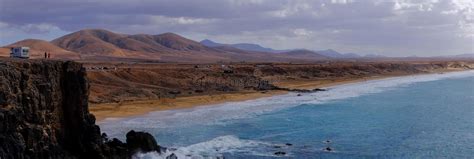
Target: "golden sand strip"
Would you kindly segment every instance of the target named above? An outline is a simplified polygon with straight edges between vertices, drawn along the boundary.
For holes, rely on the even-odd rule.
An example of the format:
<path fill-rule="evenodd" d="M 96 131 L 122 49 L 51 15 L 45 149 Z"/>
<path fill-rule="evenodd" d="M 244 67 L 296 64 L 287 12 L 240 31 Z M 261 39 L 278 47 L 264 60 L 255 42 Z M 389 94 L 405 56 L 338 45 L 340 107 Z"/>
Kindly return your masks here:
<path fill-rule="evenodd" d="M 205 95 L 182 97 L 177 97 L 173 99 L 168 98 L 148 100 L 128 101 L 117 103 L 90 104 L 89 108 L 90 112 L 96 116 L 97 122 L 106 118 L 112 118 L 127 117 L 141 115 L 154 111 L 155 111 L 190 108 L 194 107 L 231 102 L 243 101 L 284 94 L 289 93 L 286 91 L 277 91 L 273 90 L 264 92 L 250 91 L 230 93 L 223 94 Z M 329 80 L 307 81 L 292 81 L 276 83 L 280 87 L 295 89 L 310 89 L 326 87 L 354 82 L 358 82 L 372 79 L 381 78 L 379 77 L 372 77 L 370 78 L 366 78 Z"/>
<path fill-rule="evenodd" d="M 177 109 L 192 108 L 192 107 L 208 105 L 230 102 L 242 101 L 254 99 L 288 93 L 285 91 L 270 91 L 262 92 L 250 91 L 245 92 L 240 92 L 223 94 L 207 95 L 194 96 L 184 97 L 179 97 L 172 99 L 168 98 L 151 100 L 130 101 L 126 102 L 118 103 L 90 104 L 89 111 L 95 115 L 98 121 L 102 120 L 106 118 L 127 117 L 141 115 L 154 111 Z"/>

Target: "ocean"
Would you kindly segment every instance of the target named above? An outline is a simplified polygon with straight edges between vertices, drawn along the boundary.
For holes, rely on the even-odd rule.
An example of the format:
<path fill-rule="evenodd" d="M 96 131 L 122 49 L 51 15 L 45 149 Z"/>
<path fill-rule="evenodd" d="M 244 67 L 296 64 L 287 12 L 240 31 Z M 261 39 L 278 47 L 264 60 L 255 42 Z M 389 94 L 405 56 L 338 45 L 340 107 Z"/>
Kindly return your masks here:
<path fill-rule="evenodd" d="M 135 158 L 163 158 L 172 153 L 176 154 L 179 158 L 215 158 L 219 157 L 232 158 L 470 158 L 474 157 L 474 71 L 459 72 L 398 77 L 354 83 L 329 87 L 327 91 L 311 93 L 305 93 L 300 96 L 294 93 L 240 102 L 234 102 L 188 109 L 154 112 L 141 116 L 126 118 L 109 118 L 99 123 L 101 129 L 111 137 L 116 137 L 122 140 L 129 130 L 147 131 L 153 134 L 159 144 L 169 148 L 166 154 L 146 153 L 136 154 Z"/>

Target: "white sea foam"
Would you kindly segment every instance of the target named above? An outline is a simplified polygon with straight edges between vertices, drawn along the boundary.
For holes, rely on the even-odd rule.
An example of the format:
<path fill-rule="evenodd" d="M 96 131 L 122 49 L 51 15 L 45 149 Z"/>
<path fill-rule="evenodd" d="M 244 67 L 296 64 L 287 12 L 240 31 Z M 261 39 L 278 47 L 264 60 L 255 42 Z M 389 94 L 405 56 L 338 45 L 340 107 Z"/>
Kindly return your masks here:
<path fill-rule="evenodd" d="M 163 159 L 172 154 L 176 155 L 179 158 L 190 158 L 194 159 L 207 158 L 215 158 L 222 157 L 222 154 L 227 153 L 241 153 L 249 155 L 262 156 L 270 156 L 273 155 L 265 150 L 273 144 L 258 141 L 240 139 L 234 136 L 230 135 L 221 136 L 208 141 L 203 142 L 183 147 L 175 148 L 171 148 L 165 152 L 161 154 L 155 152 L 145 153 L 138 153 L 133 156 L 133 158 L 150 159 Z"/>
<path fill-rule="evenodd" d="M 121 137 L 126 130 L 135 129 L 171 128 L 176 129 L 189 125 L 210 124 L 224 124 L 233 120 L 252 117 L 266 113 L 272 112 L 305 104 L 319 104 L 373 93 L 377 93 L 389 90 L 408 86 L 414 83 L 431 81 L 449 78 L 459 78 L 463 77 L 474 76 L 474 71 L 465 71 L 463 72 L 458 72 L 439 74 L 419 75 L 399 77 L 353 83 L 329 87 L 327 91 L 303 94 L 302 96 L 296 96 L 296 93 L 292 93 L 246 101 L 238 102 L 232 102 L 209 106 L 186 109 L 154 112 L 138 117 L 119 119 L 106 119 L 99 124 L 104 131 L 111 136 L 116 137 Z M 184 147 L 178 148 L 175 153 L 180 155 L 210 153 L 217 148 L 222 152 L 238 151 L 259 143 L 254 141 L 244 141 L 232 136 L 223 136 L 212 140 Z M 146 158 L 150 156 L 155 156 L 151 158 L 160 158 L 159 154 L 136 154 L 141 158 Z"/>

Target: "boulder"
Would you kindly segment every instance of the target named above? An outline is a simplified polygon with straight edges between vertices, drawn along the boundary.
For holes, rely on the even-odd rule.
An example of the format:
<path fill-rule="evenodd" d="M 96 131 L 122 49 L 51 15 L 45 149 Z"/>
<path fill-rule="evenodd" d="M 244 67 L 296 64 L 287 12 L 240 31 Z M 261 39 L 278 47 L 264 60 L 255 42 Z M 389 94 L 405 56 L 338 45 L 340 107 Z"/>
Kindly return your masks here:
<path fill-rule="evenodd" d="M 280 151 L 273 153 L 278 156 L 282 156 L 286 155 L 286 152 Z"/>
<path fill-rule="evenodd" d="M 323 150 L 328 151 L 330 151 L 328 152 L 333 151 L 333 149 L 329 147 L 327 147 Z"/>
<path fill-rule="evenodd" d="M 166 159 L 178 159 L 178 158 L 173 152 L 172 154 L 166 157 Z"/>
<path fill-rule="evenodd" d="M 139 151 L 141 152 L 145 152 L 156 151 L 161 154 L 161 148 L 157 143 L 155 139 L 151 134 L 144 132 L 135 132 L 133 129 L 126 134 L 126 139 L 127 147 L 132 154 Z"/>

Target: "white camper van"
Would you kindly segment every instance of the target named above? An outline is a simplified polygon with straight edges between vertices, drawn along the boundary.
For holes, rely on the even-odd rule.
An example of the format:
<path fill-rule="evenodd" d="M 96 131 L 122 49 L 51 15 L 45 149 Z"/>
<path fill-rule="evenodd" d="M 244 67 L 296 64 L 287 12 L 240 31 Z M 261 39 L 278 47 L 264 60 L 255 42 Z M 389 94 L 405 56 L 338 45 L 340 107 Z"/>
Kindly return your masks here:
<path fill-rule="evenodd" d="M 10 57 L 13 58 L 21 58 L 28 59 L 30 54 L 29 53 L 29 47 L 12 47 L 11 50 Z"/>

